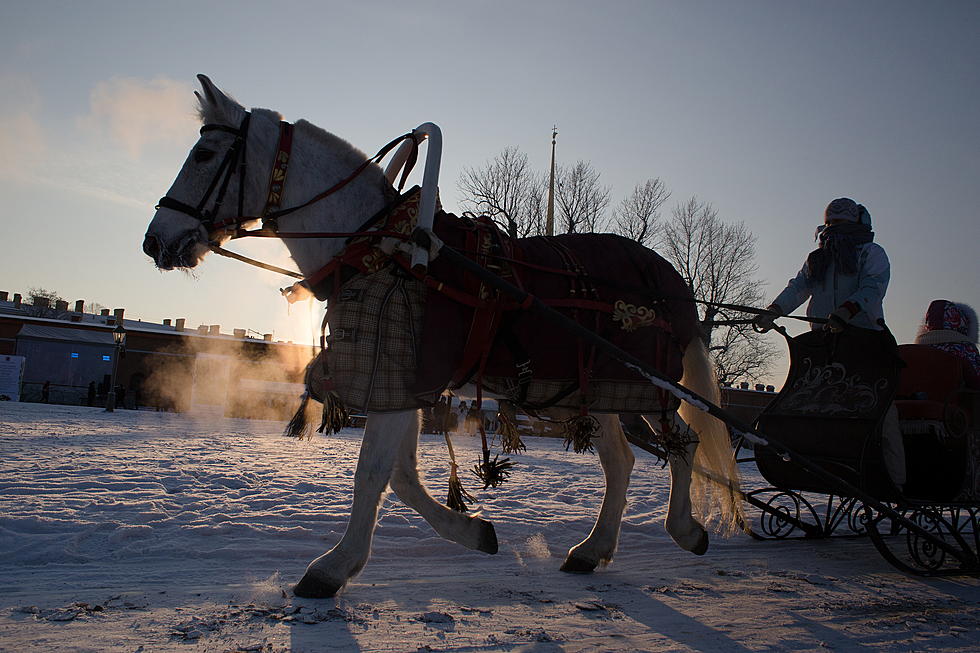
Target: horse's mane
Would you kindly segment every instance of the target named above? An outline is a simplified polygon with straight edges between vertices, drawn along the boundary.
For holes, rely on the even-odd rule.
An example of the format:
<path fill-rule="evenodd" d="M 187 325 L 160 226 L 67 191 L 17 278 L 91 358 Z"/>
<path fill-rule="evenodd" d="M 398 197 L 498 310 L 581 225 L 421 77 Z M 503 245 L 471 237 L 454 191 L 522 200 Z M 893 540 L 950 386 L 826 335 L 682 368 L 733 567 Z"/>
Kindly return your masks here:
<path fill-rule="evenodd" d="M 295 127 L 309 130 L 309 134 L 314 138 L 326 143 L 329 149 L 336 151 L 344 151 L 348 153 L 346 157 L 354 161 L 361 162 L 368 158 L 368 155 L 346 140 L 331 133 L 312 123 L 305 119 L 300 119 L 295 122 Z"/>
<path fill-rule="evenodd" d="M 368 158 L 366 154 L 347 141 L 335 135 L 304 119 L 295 121 L 295 126 L 305 131 L 314 139 L 322 143 L 331 151 L 341 153 L 345 162 L 356 166 Z M 212 103 L 205 97 L 198 95 L 200 102 L 196 113 L 202 124 L 213 123 L 222 123 L 227 121 L 227 117 L 223 115 L 222 107 Z M 250 111 L 253 115 L 272 122 L 277 123 L 283 119 L 282 114 L 273 110 L 253 107 Z M 226 94 L 229 101 L 239 108 L 242 112 L 246 111 L 243 105 L 231 96 Z"/>

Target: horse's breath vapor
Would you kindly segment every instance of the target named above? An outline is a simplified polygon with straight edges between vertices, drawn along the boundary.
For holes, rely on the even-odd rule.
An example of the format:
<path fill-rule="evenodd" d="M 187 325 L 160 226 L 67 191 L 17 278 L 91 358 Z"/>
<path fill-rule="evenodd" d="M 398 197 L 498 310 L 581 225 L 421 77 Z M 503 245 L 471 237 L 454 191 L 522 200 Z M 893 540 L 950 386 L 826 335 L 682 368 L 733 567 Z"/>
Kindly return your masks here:
<path fill-rule="evenodd" d="M 303 378 L 303 372 L 313 353 L 313 347 L 289 346 L 274 343 L 250 344 L 249 340 L 234 339 L 226 337 L 192 334 L 182 338 L 180 343 L 161 352 L 144 384 L 144 391 L 156 404 L 171 410 L 190 413 L 201 419 L 220 417 L 247 417 L 253 419 L 282 420 L 295 409 L 299 402 L 297 390 Z"/>

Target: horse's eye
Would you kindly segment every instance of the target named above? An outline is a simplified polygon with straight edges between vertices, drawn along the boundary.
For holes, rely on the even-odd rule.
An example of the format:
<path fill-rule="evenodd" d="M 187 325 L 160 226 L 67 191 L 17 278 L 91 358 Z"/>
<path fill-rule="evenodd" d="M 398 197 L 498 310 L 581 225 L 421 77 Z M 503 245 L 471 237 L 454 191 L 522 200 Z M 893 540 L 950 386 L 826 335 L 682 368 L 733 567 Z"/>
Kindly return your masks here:
<path fill-rule="evenodd" d="M 214 151 L 199 147 L 194 150 L 194 158 L 195 162 L 202 163 L 208 161 L 214 157 L 215 153 Z"/>

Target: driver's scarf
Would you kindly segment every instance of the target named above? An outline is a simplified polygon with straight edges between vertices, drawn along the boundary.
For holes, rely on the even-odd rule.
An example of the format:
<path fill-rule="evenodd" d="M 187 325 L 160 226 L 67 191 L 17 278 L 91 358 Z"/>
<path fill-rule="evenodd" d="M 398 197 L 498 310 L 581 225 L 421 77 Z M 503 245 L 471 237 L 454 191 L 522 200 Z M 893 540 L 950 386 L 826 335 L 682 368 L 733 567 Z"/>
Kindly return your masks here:
<path fill-rule="evenodd" d="M 822 283 L 830 265 L 843 274 L 852 275 L 857 273 L 858 263 L 858 246 L 873 242 L 874 234 L 869 225 L 848 222 L 827 226 L 819 232 L 819 247 L 807 256 L 805 276 L 810 287 Z"/>

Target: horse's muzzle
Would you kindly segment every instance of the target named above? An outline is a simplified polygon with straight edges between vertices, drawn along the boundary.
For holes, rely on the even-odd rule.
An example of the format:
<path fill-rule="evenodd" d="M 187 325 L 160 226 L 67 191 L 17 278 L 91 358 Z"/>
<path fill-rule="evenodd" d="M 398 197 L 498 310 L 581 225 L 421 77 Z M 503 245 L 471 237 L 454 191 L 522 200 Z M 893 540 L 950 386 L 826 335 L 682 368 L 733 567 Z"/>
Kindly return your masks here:
<path fill-rule="evenodd" d="M 164 270 L 171 270 L 175 268 L 193 268 L 201 261 L 208 248 L 203 244 L 196 229 L 187 232 L 176 243 L 174 247 L 167 246 L 157 235 L 146 233 L 142 247 L 144 252 L 153 260 L 158 268 Z"/>
<path fill-rule="evenodd" d="M 161 253 L 161 245 L 159 239 L 154 235 L 147 233 L 145 236 L 142 246 L 143 252 L 157 263 L 159 254 Z"/>

